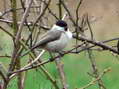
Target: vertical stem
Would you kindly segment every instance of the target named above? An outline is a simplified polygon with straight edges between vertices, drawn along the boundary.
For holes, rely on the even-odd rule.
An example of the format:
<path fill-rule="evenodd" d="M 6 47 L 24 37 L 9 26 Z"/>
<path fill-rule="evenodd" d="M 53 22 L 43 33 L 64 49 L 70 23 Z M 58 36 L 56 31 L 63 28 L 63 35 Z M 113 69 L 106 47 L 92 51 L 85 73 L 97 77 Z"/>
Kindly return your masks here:
<path fill-rule="evenodd" d="M 18 81 L 17 80 L 18 89 L 22 89 L 22 85 L 21 87 L 22 83 L 22 73 L 18 73 L 17 79 Z M 21 64 L 20 60 L 17 60 L 16 64 L 17 62 L 16 67 L 16 68 L 18 71 L 21 67 Z"/>
<path fill-rule="evenodd" d="M 88 50 L 89 56 L 90 61 L 92 66 L 94 77 L 97 78 L 99 77 L 98 69 L 96 65 L 95 59 L 93 59 L 92 54 L 90 50 Z M 98 83 L 99 89 L 106 89 L 106 87 L 104 85 L 102 80 L 100 79 L 99 78 Z"/>
<path fill-rule="evenodd" d="M 62 9 L 61 4 L 61 0 L 59 0 L 58 4 L 59 8 L 59 19 L 62 19 Z"/>
<path fill-rule="evenodd" d="M 67 86 L 65 74 L 64 70 L 63 65 L 60 60 L 62 58 L 57 58 L 55 61 L 57 68 L 59 72 L 60 77 L 63 88 L 61 89 L 68 89 Z"/>
<path fill-rule="evenodd" d="M 11 0 L 11 4 L 12 12 L 13 26 L 13 31 L 15 37 L 16 35 L 18 30 L 17 19 L 17 14 L 16 10 L 17 6 L 16 0 Z M 11 63 L 10 64 L 9 71 L 13 71 L 13 70 L 15 66 L 14 67 L 15 59 L 15 54 L 17 53 L 18 49 L 16 42 L 15 44 L 15 39 L 13 37 L 14 47 L 12 57 Z"/>
<path fill-rule="evenodd" d="M 16 0 L 11 0 L 11 4 L 12 12 L 13 26 L 14 35 L 16 35 L 18 27 L 17 22 L 17 10 L 16 12 L 17 5 Z"/>
<path fill-rule="evenodd" d="M 4 82 L 3 89 L 7 89 L 8 82 Z"/>
<path fill-rule="evenodd" d="M 13 39 L 14 44 L 13 55 L 12 53 L 12 58 L 8 72 L 8 73 L 14 70 L 16 65 L 17 70 L 18 69 L 20 69 L 21 68 L 20 63 L 19 57 L 17 56 L 16 58 L 16 55 L 20 48 L 20 46 L 19 42 L 14 41 L 17 39 Z M 18 30 L 17 17 L 17 10 L 16 12 L 17 6 L 17 0 L 11 0 L 12 16 L 13 22 L 13 33 L 15 37 L 16 37 Z M 18 85 L 18 89 L 21 89 L 20 84 L 21 86 L 21 79 L 22 81 L 21 77 L 22 79 L 21 73 L 19 73 L 17 79 L 18 77 L 18 83 L 17 81 Z M 8 79 L 10 76 L 11 75 L 8 75 Z M 19 38 L 20 40 L 20 35 Z M 7 85 L 6 84 L 6 86 L 7 86 Z"/>
<path fill-rule="evenodd" d="M 3 0 L 3 4 L 4 10 L 5 12 L 7 8 L 6 5 L 7 7 L 6 3 L 7 5 L 6 0 Z"/>

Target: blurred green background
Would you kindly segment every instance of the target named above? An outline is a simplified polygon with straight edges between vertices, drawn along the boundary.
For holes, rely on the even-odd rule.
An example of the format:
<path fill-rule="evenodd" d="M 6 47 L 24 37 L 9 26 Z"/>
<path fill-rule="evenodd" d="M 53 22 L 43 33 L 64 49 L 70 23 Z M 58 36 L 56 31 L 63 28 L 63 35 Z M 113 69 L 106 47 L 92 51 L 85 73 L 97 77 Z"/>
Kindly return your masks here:
<path fill-rule="evenodd" d="M 62 58 L 62 62 L 64 63 L 64 69 L 66 76 L 67 81 L 69 88 L 69 89 L 73 89 L 78 88 L 84 86 L 89 83 L 92 79 L 93 78 L 86 73 L 89 72 L 91 73 L 92 69 L 91 68 L 91 64 L 89 60 L 88 55 L 84 52 L 83 52 L 79 54 L 73 54 L 67 55 Z M 94 52 L 96 63 L 98 68 L 100 72 L 103 72 L 103 70 L 109 67 L 111 67 L 111 71 L 106 73 L 102 78 L 103 82 L 107 89 L 117 89 L 119 86 L 119 67 L 119 61 L 113 56 L 108 52 Z M 26 73 L 26 77 L 27 75 L 25 82 L 25 89 L 52 89 L 53 85 L 51 83 L 40 69 L 40 68 L 35 69 L 37 70 L 31 70 Z M 45 65 L 45 67 L 52 75 L 57 81 L 60 86 L 60 80 L 57 69 L 54 62 L 53 62 Z M 8 89 L 16 89 L 17 85 L 17 80 L 14 78 L 10 83 L 8 87 Z M 0 60 L 5 64 L 9 64 L 8 59 L 2 58 Z M 88 88 L 89 89 L 98 89 L 98 87 L 97 83 Z M 46 59 L 49 57 L 47 56 L 42 57 Z"/>

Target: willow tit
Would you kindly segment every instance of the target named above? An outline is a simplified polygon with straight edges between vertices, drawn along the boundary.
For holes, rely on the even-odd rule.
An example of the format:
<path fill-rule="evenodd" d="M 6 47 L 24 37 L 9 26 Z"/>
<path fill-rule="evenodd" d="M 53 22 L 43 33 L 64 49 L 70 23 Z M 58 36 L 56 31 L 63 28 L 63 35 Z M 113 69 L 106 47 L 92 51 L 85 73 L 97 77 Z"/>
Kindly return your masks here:
<path fill-rule="evenodd" d="M 39 41 L 40 42 L 38 42 L 29 50 L 32 50 L 36 48 L 42 48 L 50 52 L 59 52 L 63 50 L 61 49 L 64 49 L 67 45 L 69 41 L 72 37 L 72 34 L 69 30 L 66 22 L 62 20 L 58 20 L 60 21 L 57 21 L 55 25 L 53 25 L 53 26 L 50 31 L 49 31 L 42 37 L 41 38 Z"/>

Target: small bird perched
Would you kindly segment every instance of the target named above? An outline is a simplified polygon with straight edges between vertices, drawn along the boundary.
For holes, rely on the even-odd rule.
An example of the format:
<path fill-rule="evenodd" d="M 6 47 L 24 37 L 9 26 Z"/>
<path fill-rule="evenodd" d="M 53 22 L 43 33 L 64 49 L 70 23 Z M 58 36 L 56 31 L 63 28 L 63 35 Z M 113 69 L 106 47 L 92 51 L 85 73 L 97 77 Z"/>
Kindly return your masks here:
<path fill-rule="evenodd" d="M 33 46 L 30 50 L 32 50 L 36 48 L 42 48 L 50 52 L 58 52 L 58 53 L 62 51 L 67 45 L 69 41 L 72 37 L 72 34 L 69 30 L 66 22 L 62 20 L 58 20 L 60 21 L 57 21 L 55 25 L 53 25 L 53 26 L 50 31 L 49 31 L 42 37 L 41 38 L 39 41 L 40 42 L 35 43 L 37 44 Z"/>

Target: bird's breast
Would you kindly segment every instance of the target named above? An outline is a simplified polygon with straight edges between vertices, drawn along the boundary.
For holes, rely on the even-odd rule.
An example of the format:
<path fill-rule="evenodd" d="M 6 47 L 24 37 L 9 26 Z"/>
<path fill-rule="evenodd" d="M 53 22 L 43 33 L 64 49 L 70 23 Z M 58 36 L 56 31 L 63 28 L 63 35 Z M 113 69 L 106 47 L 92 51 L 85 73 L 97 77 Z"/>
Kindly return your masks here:
<path fill-rule="evenodd" d="M 60 51 L 65 48 L 69 40 L 68 36 L 64 33 L 62 33 L 60 38 L 54 41 L 50 42 L 46 45 L 45 49 L 49 51 L 56 52 Z"/>

